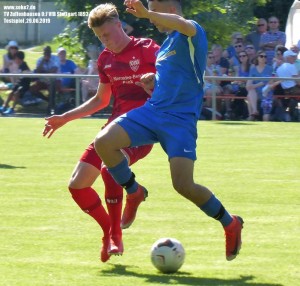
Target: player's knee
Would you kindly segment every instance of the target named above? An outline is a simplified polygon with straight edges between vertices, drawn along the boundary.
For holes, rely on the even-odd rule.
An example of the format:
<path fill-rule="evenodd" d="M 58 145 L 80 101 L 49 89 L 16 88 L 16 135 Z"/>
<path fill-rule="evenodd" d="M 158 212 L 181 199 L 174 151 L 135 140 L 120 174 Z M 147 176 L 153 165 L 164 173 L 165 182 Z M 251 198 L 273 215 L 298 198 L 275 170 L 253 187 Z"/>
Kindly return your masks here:
<path fill-rule="evenodd" d="M 69 181 L 68 186 L 68 188 L 69 190 L 74 189 L 81 189 L 87 187 L 87 186 L 86 182 L 82 180 L 78 180 L 77 176 L 75 175 L 77 174 L 73 175 L 72 176 Z"/>
<path fill-rule="evenodd" d="M 80 189 L 80 186 L 77 184 L 76 179 L 75 181 L 73 177 L 69 180 L 68 187 L 68 188 L 70 191 L 74 189 Z"/>
<path fill-rule="evenodd" d="M 181 181 L 176 180 L 174 181 L 173 182 L 173 188 L 180 194 L 184 196 L 185 196 L 185 195 L 188 190 L 186 185 Z"/>
<path fill-rule="evenodd" d="M 111 147 L 111 143 L 107 137 L 108 136 L 102 135 L 101 133 L 97 135 L 94 141 L 95 150 L 97 151 L 98 155 L 102 153 L 101 152 L 102 150 L 106 150 L 106 151 Z"/>
<path fill-rule="evenodd" d="M 179 177 L 172 179 L 173 186 L 176 191 L 183 196 L 188 198 L 190 195 L 192 189 L 193 191 L 194 182 L 189 180 L 185 178 Z"/>

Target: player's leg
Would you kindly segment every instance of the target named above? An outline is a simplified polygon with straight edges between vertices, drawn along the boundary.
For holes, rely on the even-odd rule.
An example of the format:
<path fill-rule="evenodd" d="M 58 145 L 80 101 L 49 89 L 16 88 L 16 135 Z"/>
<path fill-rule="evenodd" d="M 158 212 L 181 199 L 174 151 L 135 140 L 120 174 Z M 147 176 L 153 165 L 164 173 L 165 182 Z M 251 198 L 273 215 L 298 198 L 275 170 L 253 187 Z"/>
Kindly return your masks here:
<path fill-rule="evenodd" d="M 108 214 L 103 206 L 100 198 L 96 191 L 91 187 L 98 177 L 100 173 L 101 160 L 100 159 L 95 152 L 91 144 L 87 149 L 82 156 L 80 161 L 76 165 L 69 183 L 69 189 L 73 199 L 83 211 L 89 215 L 99 224 L 103 231 L 103 244 L 101 252 L 101 260 L 104 262 L 108 260 L 109 256 L 107 250 L 109 243 L 110 220 Z"/>
<path fill-rule="evenodd" d="M 194 170 L 194 162 L 196 158 L 197 120 L 187 117 L 183 119 L 170 116 L 166 118 L 162 127 L 161 138 L 160 143 L 168 155 L 169 159 L 172 181 L 174 188 L 183 196 L 191 201 L 209 216 L 219 220 L 225 229 L 226 239 L 226 258 L 229 260 L 233 259 L 237 254 L 241 244 L 241 239 L 240 239 L 242 223 L 238 219 L 236 216 L 231 216 L 226 210 L 221 203 L 209 189 L 201 185 L 195 183 L 193 178 Z"/>
<path fill-rule="evenodd" d="M 112 168 L 118 165 L 125 160 L 127 162 L 125 157 L 121 150 L 122 149 L 130 146 L 131 141 L 127 133 L 118 123 L 112 122 L 99 132 L 96 137 L 94 143 L 95 149 L 98 154 L 108 168 Z"/>
<path fill-rule="evenodd" d="M 105 186 L 105 198 L 108 211 L 110 217 L 111 227 L 110 235 L 111 237 L 108 253 L 114 255 L 118 255 L 123 253 L 122 233 L 121 228 L 121 219 L 122 205 L 123 191 L 122 187 L 118 184 L 116 182 L 108 171 L 106 166 L 104 164 L 101 169 L 101 173 Z M 129 165 L 131 165 L 143 158 L 151 151 L 153 145 L 146 145 L 132 148 L 126 148 L 121 151 L 125 156 L 127 160 Z"/>
<path fill-rule="evenodd" d="M 138 108 L 117 119 L 117 122 L 113 122 L 100 131 L 95 140 L 95 148 L 105 164 L 108 168 L 108 170 L 118 184 L 125 188 L 127 193 L 125 206 L 122 218 L 122 228 L 126 228 L 131 225 L 135 218 L 137 209 L 141 202 L 144 201 L 147 196 L 147 190 L 136 182 L 134 175 L 129 167 L 128 163 L 121 150 L 129 146 L 140 146 L 157 142 L 150 130 L 144 126 L 145 121 L 153 123 L 153 117 L 146 112 L 143 108 Z"/>
<path fill-rule="evenodd" d="M 116 182 L 108 171 L 106 166 L 102 164 L 101 173 L 102 179 L 104 183 L 105 189 L 105 199 L 108 212 L 110 219 L 111 226 L 110 231 L 110 242 L 107 251 L 109 255 L 122 255 L 124 250 L 123 245 L 122 239 L 121 220 L 122 207 L 123 195 L 123 188 L 118 184 Z"/>
<path fill-rule="evenodd" d="M 135 218 L 137 209 L 141 202 L 144 201 L 147 196 L 147 190 L 139 185 L 135 180 L 135 176 L 129 167 L 128 162 L 121 150 L 126 147 L 130 146 L 131 141 L 126 131 L 117 123 L 112 123 L 104 129 L 100 131 L 95 140 L 95 148 L 101 158 L 108 168 L 108 170 L 113 177 L 115 181 L 125 189 L 127 193 L 126 200 L 126 204 L 124 210 L 121 224 L 122 228 L 126 228 L 131 225 Z"/>
<path fill-rule="evenodd" d="M 227 260 L 231 260 L 235 258 L 241 247 L 241 230 L 243 226 L 243 220 L 239 217 L 229 214 L 222 204 L 210 190 L 204 186 L 194 183 L 193 177 L 194 167 L 194 161 L 188 158 L 178 157 L 170 158 L 170 167 L 173 186 L 177 192 L 192 202 L 197 206 L 205 213 L 209 216 L 219 221 L 222 225 L 225 231 L 226 243 L 226 256 Z"/>
<path fill-rule="evenodd" d="M 232 221 L 232 217 L 224 210 L 219 200 L 215 198 L 214 194 L 207 188 L 199 184 L 196 184 L 193 179 L 194 165 L 194 161 L 188 158 L 180 157 L 174 157 L 169 160 L 172 180 L 173 186 L 176 191 L 183 196 L 192 202 L 210 216 L 216 218 L 221 222 L 223 226 L 229 225 Z"/>

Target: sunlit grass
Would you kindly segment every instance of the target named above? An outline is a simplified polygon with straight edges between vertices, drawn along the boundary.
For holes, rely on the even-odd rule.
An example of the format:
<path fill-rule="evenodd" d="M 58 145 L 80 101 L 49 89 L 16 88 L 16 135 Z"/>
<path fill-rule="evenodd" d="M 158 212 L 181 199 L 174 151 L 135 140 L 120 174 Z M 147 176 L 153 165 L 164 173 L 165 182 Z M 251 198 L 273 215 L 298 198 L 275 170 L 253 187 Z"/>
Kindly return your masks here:
<path fill-rule="evenodd" d="M 0 118 L 0 172 L 1 236 L 0 261 L 1 285 L 9 286 L 88 285 L 130 285 L 253 285 L 264 286 L 285 285 L 299 285 L 300 275 L 299 267 L 300 207 L 299 180 L 300 168 L 300 151 L 299 123 L 199 122 L 198 157 L 195 166 L 195 180 L 211 188 L 230 212 L 239 214 L 244 218 L 243 247 L 237 259 L 231 262 L 225 260 L 223 231 L 219 223 L 206 216 L 196 207 L 181 197 L 172 189 L 167 158 L 158 144 L 147 158 L 133 166 L 137 179 L 149 189 L 149 198 L 141 205 L 136 222 L 124 234 L 125 251 L 123 257 L 114 257 L 106 264 L 101 263 L 98 258 L 102 233 L 96 223 L 76 206 L 67 190 L 67 182 L 75 164 L 84 150 L 104 123 L 104 120 L 86 119 L 70 123 L 48 139 L 41 137 L 44 119 Z M 152 266 L 149 253 L 151 246 L 159 237 L 177 237 L 186 249 L 186 260 L 179 273 L 172 275 L 162 275 Z M 94 185 L 103 199 L 103 184 L 99 181 Z"/>

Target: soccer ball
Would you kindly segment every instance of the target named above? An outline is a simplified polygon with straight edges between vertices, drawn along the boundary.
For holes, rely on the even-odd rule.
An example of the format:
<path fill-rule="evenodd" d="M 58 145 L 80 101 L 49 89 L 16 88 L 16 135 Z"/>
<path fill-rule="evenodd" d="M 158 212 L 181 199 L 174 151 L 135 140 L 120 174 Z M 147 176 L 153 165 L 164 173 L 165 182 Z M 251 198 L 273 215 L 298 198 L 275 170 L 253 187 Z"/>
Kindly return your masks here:
<path fill-rule="evenodd" d="M 181 243 L 177 240 L 173 238 L 161 238 L 155 242 L 152 246 L 151 251 L 151 259 L 152 263 L 157 269 L 163 273 L 173 273 L 177 271 L 183 264 L 185 256 L 185 252 L 183 247 Z"/>

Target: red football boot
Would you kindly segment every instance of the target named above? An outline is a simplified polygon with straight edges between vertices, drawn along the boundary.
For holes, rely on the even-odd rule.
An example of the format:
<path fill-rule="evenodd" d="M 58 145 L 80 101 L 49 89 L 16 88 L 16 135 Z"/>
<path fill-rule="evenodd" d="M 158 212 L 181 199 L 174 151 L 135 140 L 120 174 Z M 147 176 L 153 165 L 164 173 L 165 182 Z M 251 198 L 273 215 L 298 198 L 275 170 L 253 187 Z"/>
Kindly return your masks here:
<path fill-rule="evenodd" d="M 110 256 L 107 251 L 110 243 L 110 237 L 108 236 L 104 236 L 102 239 L 102 246 L 100 254 L 100 260 L 103 262 L 105 262 L 109 260 Z"/>
<path fill-rule="evenodd" d="M 119 236 L 111 236 L 110 238 L 110 242 L 107 251 L 109 255 L 122 255 L 124 250 L 122 239 L 122 236 L 118 235 Z"/>
<path fill-rule="evenodd" d="M 126 204 L 123 213 L 121 223 L 121 228 L 124 229 L 128 228 L 133 222 L 135 219 L 137 210 L 139 205 L 145 200 L 148 195 L 147 189 L 140 185 L 138 185 L 138 188 L 136 192 L 132 194 L 127 194 L 126 199 Z"/>
<path fill-rule="evenodd" d="M 233 220 L 228 226 L 224 227 L 226 240 L 226 259 L 229 261 L 235 259 L 238 254 L 242 244 L 241 236 L 241 232 L 243 227 L 243 220 L 240 216 L 233 215 Z"/>

